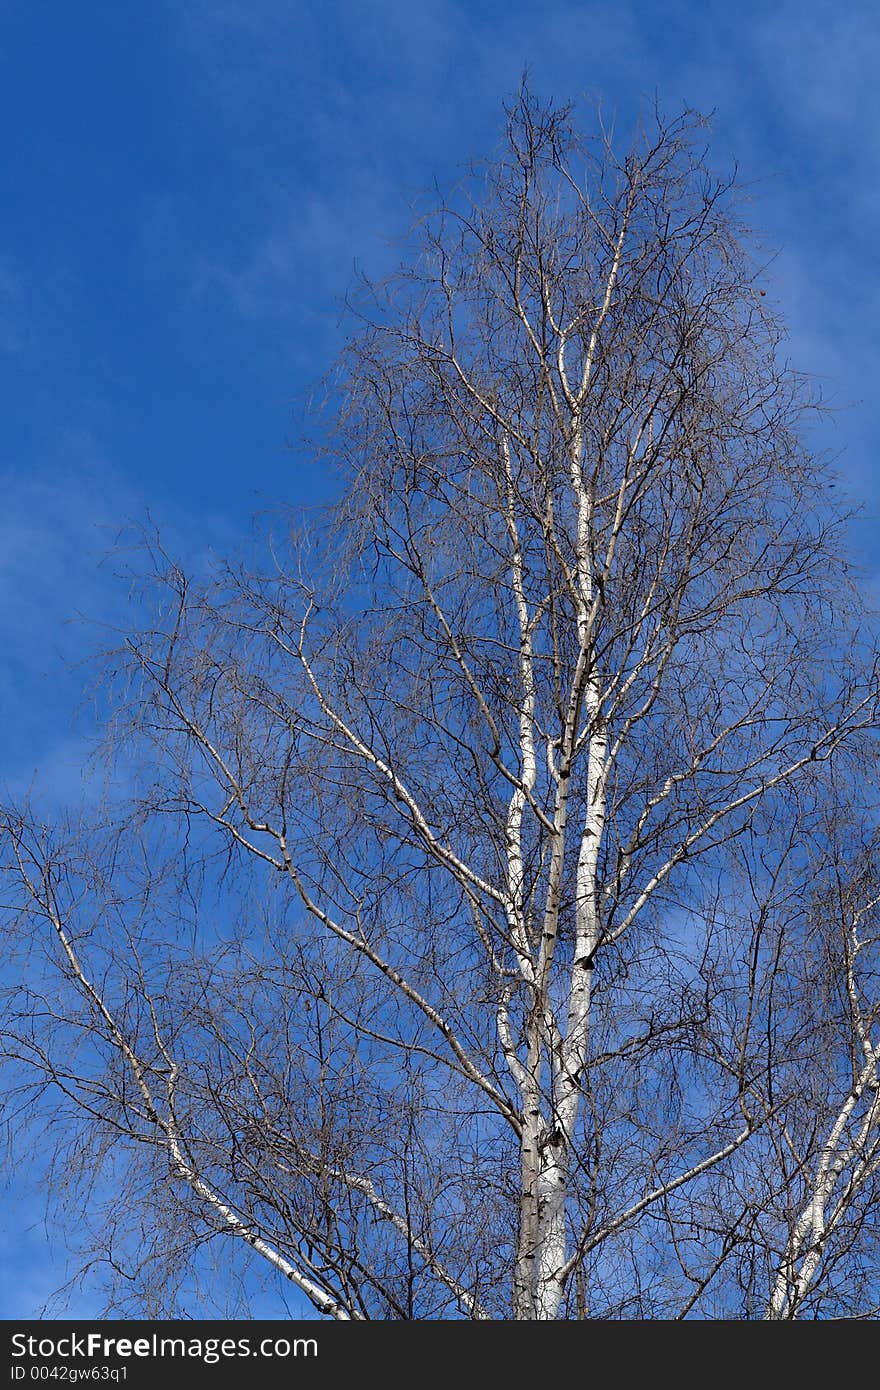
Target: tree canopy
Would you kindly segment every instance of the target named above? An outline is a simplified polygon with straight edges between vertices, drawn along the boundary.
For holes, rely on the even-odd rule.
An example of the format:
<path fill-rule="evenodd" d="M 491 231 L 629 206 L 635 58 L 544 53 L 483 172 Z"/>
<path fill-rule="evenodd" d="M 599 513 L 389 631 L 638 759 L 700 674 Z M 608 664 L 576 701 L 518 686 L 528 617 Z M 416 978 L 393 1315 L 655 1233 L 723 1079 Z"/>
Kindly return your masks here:
<path fill-rule="evenodd" d="M 338 499 L 321 514 L 279 524 L 257 562 L 232 562 L 197 580 L 153 546 L 149 618 L 110 658 L 111 742 L 135 781 L 130 803 L 48 827 L 24 806 L 4 811 L 6 940 L 22 974 L 0 1020 L 12 1075 L 11 1105 L 46 1122 L 58 1139 L 53 1181 L 85 1209 L 84 1257 L 105 1262 L 111 1306 L 130 1313 L 179 1311 L 207 1250 L 218 1250 L 209 1306 L 245 1307 L 255 1267 L 292 1282 L 319 1312 L 339 1319 L 790 1317 L 875 1313 L 880 1135 L 875 625 L 854 581 L 828 463 L 808 447 L 813 387 L 790 365 L 736 184 L 711 172 L 701 118 L 651 116 L 624 154 L 603 131 L 583 137 L 569 107 L 542 106 L 525 87 L 508 109 L 501 149 L 418 221 L 401 272 L 356 297 L 350 341 L 327 381 L 322 448 L 338 472 Z"/>

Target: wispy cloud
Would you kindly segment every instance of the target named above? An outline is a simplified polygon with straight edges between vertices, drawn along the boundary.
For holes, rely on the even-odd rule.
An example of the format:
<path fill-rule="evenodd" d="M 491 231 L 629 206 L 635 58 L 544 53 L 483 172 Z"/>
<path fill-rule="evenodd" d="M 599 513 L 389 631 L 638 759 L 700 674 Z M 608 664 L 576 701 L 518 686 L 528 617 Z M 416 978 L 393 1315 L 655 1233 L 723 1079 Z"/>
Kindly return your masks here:
<path fill-rule="evenodd" d="M 69 433 L 55 442 L 64 466 L 57 456 L 28 475 L 10 463 L 0 470 L 0 486 L 5 502 L 0 518 L 0 643 L 4 656 L 0 672 L 0 712 L 5 735 L 1 776 L 7 790 L 20 793 L 37 776 L 60 804 L 75 791 L 85 752 L 84 732 L 75 732 L 74 710 L 80 704 L 85 675 L 79 664 L 88 645 L 84 629 L 86 619 L 108 623 L 120 621 L 123 599 L 102 562 L 112 548 L 122 519 L 135 509 L 135 494 L 108 466 L 92 437 Z"/>

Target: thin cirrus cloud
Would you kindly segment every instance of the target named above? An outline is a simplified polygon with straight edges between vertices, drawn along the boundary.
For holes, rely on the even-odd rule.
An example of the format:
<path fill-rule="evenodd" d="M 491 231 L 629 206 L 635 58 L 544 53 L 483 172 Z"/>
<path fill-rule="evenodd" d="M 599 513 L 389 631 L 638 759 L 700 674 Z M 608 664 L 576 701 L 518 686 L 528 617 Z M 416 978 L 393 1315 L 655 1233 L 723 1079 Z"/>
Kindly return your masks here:
<path fill-rule="evenodd" d="M 5 655 L 0 670 L 0 727 L 4 728 L 2 780 L 5 795 L 19 796 L 30 789 L 56 808 L 83 795 L 81 772 L 85 760 L 88 714 L 76 715 L 86 677 L 83 659 L 101 629 L 119 625 L 124 615 L 123 593 L 109 582 L 102 563 L 117 543 L 120 519 L 135 508 L 135 494 L 101 459 L 92 438 L 68 434 L 56 443 L 66 465 L 50 464 L 43 457 L 29 473 L 8 464 L 0 472 L 0 490 L 6 502 L 0 517 L 0 647 Z"/>
<path fill-rule="evenodd" d="M 265 174 L 278 158 L 297 186 L 279 197 L 278 183 L 262 185 L 266 220 L 257 238 L 236 248 L 235 259 L 214 258 L 199 268 L 199 292 L 222 297 L 231 313 L 252 321 L 297 320 L 303 330 L 289 360 L 293 369 L 316 372 L 337 341 L 338 309 L 356 262 L 376 275 L 390 268 L 413 204 L 435 176 L 443 188 L 459 177 L 469 156 L 491 150 L 500 126 L 500 101 L 514 89 L 526 65 L 539 92 L 563 97 L 587 94 L 625 139 L 638 111 L 657 97 L 669 111 L 685 103 L 713 113 L 712 149 L 719 168 L 737 167 L 751 204 L 745 209 L 766 246 L 766 282 L 788 325 L 787 355 L 814 378 L 825 399 L 839 412 L 818 446 L 841 451 L 842 486 L 876 513 L 879 493 L 872 444 L 880 424 L 873 386 L 877 369 L 876 321 L 880 293 L 871 250 L 880 231 L 877 124 L 870 121 L 880 36 L 875 10 L 862 0 L 842 12 L 823 3 L 738 6 L 673 4 L 486 6 L 333 3 L 294 10 L 271 0 L 215 6 L 192 0 L 182 10 L 183 34 L 195 61 L 209 67 L 211 96 L 240 139 L 247 139 L 249 116 L 272 123 Z M 857 531 L 867 569 L 877 571 L 870 527 Z"/>
<path fill-rule="evenodd" d="M 469 158 L 492 148 L 500 128 L 500 105 L 528 65 L 538 91 L 564 97 L 586 94 L 601 103 L 605 117 L 626 136 L 638 109 L 657 95 L 669 111 L 686 102 L 715 113 L 714 147 L 721 165 L 738 158 L 769 239 L 784 242 L 784 257 L 823 251 L 824 273 L 836 278 L 866 232 L 862 215 L 876 212 L 876 144 L 865 125 L 879 28 L 865 3 L 834 16 L 825 4 L 739 5 L 735 17 L 726 4 L 618 5 L 480 6 L 335 3 L 294 8 L 272 0 L 218 5 L 190 0 L 180 10 L 181 33 L 229 139 L 254 155 L 249 175 L 266 220 L 249 244 L 238 245 L 229 261 L 212 257 L 207 274 L 241 314 L 276 314 L 281 303 L 314 287 L 343 289 L 354 259 L 386 262 L 383 247 L 405 227 L 407 203 L 436 178 L 448 186 Z M 862 234 L 849 223 L 858 215 Z"/>

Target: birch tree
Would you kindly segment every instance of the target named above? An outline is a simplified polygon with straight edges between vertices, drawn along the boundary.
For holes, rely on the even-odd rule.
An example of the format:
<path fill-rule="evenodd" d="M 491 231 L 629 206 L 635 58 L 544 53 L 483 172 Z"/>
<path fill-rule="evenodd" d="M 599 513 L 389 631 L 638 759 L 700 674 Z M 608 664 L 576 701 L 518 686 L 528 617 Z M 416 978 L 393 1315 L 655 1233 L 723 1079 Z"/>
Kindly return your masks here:
<path fill-rule="evenodd" d="M 510 108 L 500 151 L 419 223 L 402 272 L 356 299 L 353 335 L 327 385 L 325 445 L 340 475 L 339 499 L 325 515 L 277 527 L 260 566 L 233 563 L 199 584 L 153 547 L 151 624 L 127 637 L 111 663 L 114 739 L 141 768 L 134 805 L 96 827 L 45 827 L 24 807 L 5 813 L 11 941 L 27 983 L 9 999 L 4 1026 L 19 1105 L 57 1127 L 62 1161 L 100 1159 L 116 1185 L 109 1213 L 90 1187 L 91 1248 L 109 1264 L 116 1307 L 167 1311 L 208 1247 L 248 1284 L 256 1261 L 330 1318 L 798 1317 L 815 1308 L 863 1312 L 877 1292 L 851 1275 L 876 1237 L 879 1138 L 875 875 L 870 806 L 878 673 L 826 467 L 805 445 L 811 386 L 789 366 L 734 186 L 711 173 L 698 118 L 654 119 L 623 156 L 606 136 L 580 138 L 567 108 L 543 108 L 525 90 Z M 842 803 L 860 806 L 860 837 L 841 841 Z"/>

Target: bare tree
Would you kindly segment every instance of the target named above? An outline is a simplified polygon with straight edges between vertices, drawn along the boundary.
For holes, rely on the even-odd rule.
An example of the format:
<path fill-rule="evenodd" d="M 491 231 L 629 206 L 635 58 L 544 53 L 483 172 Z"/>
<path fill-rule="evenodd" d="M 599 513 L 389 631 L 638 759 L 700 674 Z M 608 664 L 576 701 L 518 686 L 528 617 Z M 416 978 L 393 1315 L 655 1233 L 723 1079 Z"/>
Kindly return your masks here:
<path fill-rule="evenodd" d="M 262 568 L 235 565 L 196 585 L 154 547 L 155 619 L 116 655 L 114 739 L 142 764 L 134 805 L 102 826 L 47 829 L 22 808 L 5 813 L 11 943 L 25 982 L 9 999 L 3 1028 L 22 1112 L 43 1114 L 59 1133 L 58 1169 L 113 1175 L 114 1201 L 101 1217 L 101 1186 L 89 1187 L 87 1245 L 110 1264 L 117 1308 L 168 1312 L 205 1246 L 222 1248 L 224 1299 L 257 1259 L 333 1318 L 779 1317 L 873 1310 L 877 1284 L 856 1275 L 878 1232 L 877 889 L 870 792 L 878 671 L 823 464 L 803 443 L 811 387 L 786 364 L 731 184 L 710 174 L 697 117 L 653 121 L 622 159 L 605 136 L 581 140 L 566 109 L 543 108 L 524 90 L 510 109 L 501 152 L 419 225 L 407 268 L 357 303 L 358 327 L 328 386 L 342 499 L 325 516 L 276 536 Z"/>

